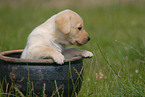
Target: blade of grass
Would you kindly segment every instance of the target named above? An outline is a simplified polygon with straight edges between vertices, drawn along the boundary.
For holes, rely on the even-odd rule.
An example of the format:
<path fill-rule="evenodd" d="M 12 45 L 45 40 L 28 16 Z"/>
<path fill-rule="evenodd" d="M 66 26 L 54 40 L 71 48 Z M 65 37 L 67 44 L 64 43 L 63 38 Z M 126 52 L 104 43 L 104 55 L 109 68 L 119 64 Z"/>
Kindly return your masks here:
<path fill-rule="evenodd" d="M 77 93 L 75 91 L 75 86 L 72 75 L 71 70 L 71 62 L 69 62 L 69 72 L 73 86 L 73 90 L 72 95 L 74 92 L 76 97 L 77 95 Z"/>
<path fill-rule="evenodd" d="M 14 86 L 14 89 L 17 90 L 15 91 L 19 93 L 21 97 L 25 97 L 22 92 L 17 88 L 19 87 Z"/>
<path fill-rule="evenodd" d="M 98 43 L 97 44 L 97 45 L 104 59 L 107 63 L 111 69 L 111 70 L 115 76 L 118 75 L 113 68 L 109 61 L 105 56 Z"/>
<path fill-rule="evenodd" d="M 32 95 L 32 89 L 31 91 L 32 88 L 30 80 L 29 71 L 28 65 L 27 63 L 28 75 L 27 87 L 27 91 L 26 96 L 27 97 Z"/>
<path fill-rule="evenodd" d="M 77 71 L 75 67 L 73 67 L 73 68 L 77 74 L 78 76 L 77 81 L 79 78 L 82 82 L 83 81 L 81 76 L 80 76 L 83 70 L 83 66 L 82 68 L 80 72 L 80 73 Z"/>
<path fill-rule="evenodd" d="M 18 97 L 16 95 L 8 93 L 0 93 L 0 97 L 9 97 L 9 96 Z M 7 94 L 8 96 L 6 96 Z M 25 97 L 25 96 L 24 95 L 24 97 Z"/>
<path fill-rule="evenodd" d="M 57 86 L 56 80 L 54 81 L 55 83 L 56 90 L 58 97 L 60 97 L 59 93 L 58 89 L 59 90 Z"/>
<path fill-rule="evenodd" d="M 38 96 L 34 91 L 34 86 L 32 81 L 32 92 L 34 93 L 32 93 L 35 97 L 39 97 Z"/>
<path fill-rule="evenodd" d="M 69 69 L 68 71 L 68 97 L 69 97 Z"/>
<path fill-rule="evenodd" d="M 110 68 L 113 73 L 116 80 L 117 85 L 121 88 L 118 89 L 122 89 L 122 87 L 124 91 L 125 89 L 125 87 L 121 84 L 124 84 L 120 81 L 122 80 L 120 78 L 119 80 L 117 79 L 121 77 L 116 73 L 108 59 L 108 57 L 107 59 L 100 47 L 98 43 L 97 44 L 97 45 L 104 59 L 107 63 L 107 64 Z"/>
<path fill-rule="evenodd" d="M 61 97 L 63 97 L 64 89 L 64 85 L 62 85 L 64 84 L 60 85 L 59 89 L 58 87 L 56 88 L 58 89 L 54 91 L 53 92 L 51 96 L 52 97 L 54 97 L 57 92 L 57 91 L 58 90 L 60 90 L 62 88 L 63 91 L 62 92 Z M 56 86 L 55 85 L 55 87 L 56 87 Z"/>
<path fill-rule="evenodd" d="M 4 92 L 3 91 L 3 83 L 4 79 L 3 78 L 2 83 L 0 81 L 0 87 L 1 85 L 0 89 L 0 93 Z"/>
<path fill-rule="evenodd" d="M 45 89 L 46 85 L 44 82 L 42 93 L 42 97 L 46 97 L 45 93 Z"/>

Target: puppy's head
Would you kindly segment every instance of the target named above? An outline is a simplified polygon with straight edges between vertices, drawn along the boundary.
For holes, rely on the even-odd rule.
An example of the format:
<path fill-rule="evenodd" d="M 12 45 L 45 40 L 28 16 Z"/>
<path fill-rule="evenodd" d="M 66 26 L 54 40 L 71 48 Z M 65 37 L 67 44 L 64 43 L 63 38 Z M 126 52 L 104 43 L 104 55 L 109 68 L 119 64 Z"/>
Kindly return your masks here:
<path fill-rule="evenodd" d="M 55 22 L 58 28 L 66 37 L 66 39 L 64 39 L 70 43 L 70 44 L 74 44 L 75 45 L 80 46 L 86 43 L 90 40 L 90 38 L 88 34 L 85 30 L 83 25 L 83 21 L 81 17 L 76 13 L 70 10 L 66 10 L 64 11 L 63 11 L 59 13 L 56 15 L 56 19 Z"/>

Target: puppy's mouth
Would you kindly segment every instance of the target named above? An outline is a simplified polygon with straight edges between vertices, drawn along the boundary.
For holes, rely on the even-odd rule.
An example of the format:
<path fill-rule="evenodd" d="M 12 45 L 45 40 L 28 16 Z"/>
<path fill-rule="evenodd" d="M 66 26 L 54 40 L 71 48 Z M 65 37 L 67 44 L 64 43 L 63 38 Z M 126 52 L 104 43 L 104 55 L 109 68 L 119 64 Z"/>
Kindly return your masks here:
<path fill-rule="evenodd" d="M 80 46 L 85 45 L 77 41 L 73 42 L 68 42 L 72 45 Z"/>
<path fill-rule="evenodd" d="M 80 46 L 84 45 L 82 44 L 77 41 L 75 41 L 75 45 Z"/>

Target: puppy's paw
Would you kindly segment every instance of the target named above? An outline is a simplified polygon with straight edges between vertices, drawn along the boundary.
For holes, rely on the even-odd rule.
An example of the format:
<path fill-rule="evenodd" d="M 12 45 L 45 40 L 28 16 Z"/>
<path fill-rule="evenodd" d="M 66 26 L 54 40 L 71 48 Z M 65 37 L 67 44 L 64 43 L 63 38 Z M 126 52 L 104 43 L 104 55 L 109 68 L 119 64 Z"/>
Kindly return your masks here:
<path fill-rule="evenodd" d="M 65 59 L 63 55 L 60 53 L 57 54 L 53 56 L 53 60 L 58 64 L 63 64 Z"/>
<path fill-rule="evenodd" d="M 89 51 L 84 51 L 82 54 L 83 57 L 93 57 L 93 53 Z"/>

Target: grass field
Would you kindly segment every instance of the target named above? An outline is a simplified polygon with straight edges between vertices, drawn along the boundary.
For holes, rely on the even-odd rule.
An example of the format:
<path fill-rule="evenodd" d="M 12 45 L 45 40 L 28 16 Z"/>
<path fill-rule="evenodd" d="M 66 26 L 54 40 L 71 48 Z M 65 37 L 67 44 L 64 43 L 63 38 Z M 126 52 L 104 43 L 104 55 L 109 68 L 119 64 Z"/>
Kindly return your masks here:
<path fill-rule="evenodd" d="M 84 59 L 84 78 L 83 82 L 82 87 L 77 97 L 144 97 L 145 95 L 145 8 L 144 4 L 131 4 L 133 3 L 125 4 L 117 4 L 108 5 L 104 6 L 88 7 L 89 8 L 71 6 L 70 10 L 71 9 L 77 12 L 83 18 L 86 31 L 88 32 L 92 40 L 87 44 L 81 47 L 74 47 L 88 50 L 93 52 L 94 56 L 92 59 Z M 14 8 L 8 5 L 0 7 L 0 52 L 8 50 L 23 49 L 26 43 L 27 37 L 32 30 L 53 15 L 62 10 L 66 7 L 56 8 L 52 8 L 38 7 L 34 5 L 35 7 L 28 5 L 24 2 L 23 6 L 15 6 Z"/>

